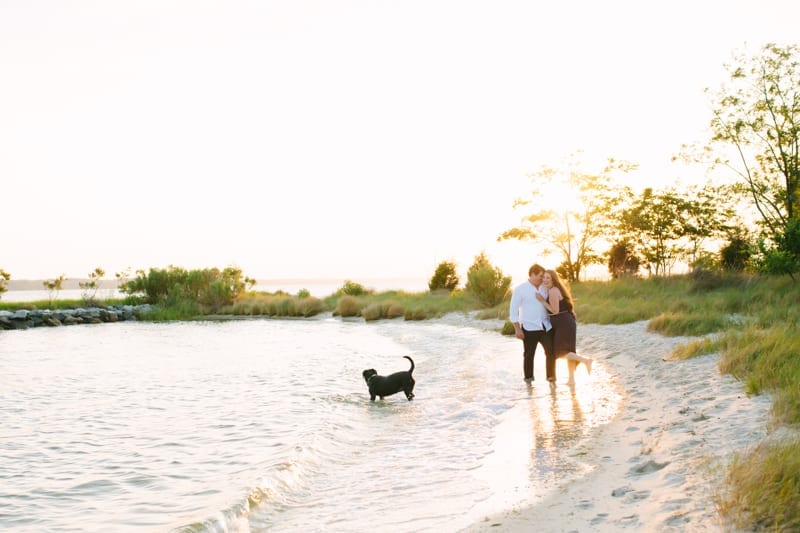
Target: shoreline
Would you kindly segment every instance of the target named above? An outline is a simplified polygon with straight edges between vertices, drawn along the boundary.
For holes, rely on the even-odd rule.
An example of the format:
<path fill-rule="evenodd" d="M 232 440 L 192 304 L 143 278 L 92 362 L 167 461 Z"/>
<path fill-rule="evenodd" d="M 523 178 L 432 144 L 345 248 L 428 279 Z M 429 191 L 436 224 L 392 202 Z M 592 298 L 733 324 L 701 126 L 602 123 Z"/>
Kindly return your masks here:
<path fill-rule="evenodd" d="M 717 513 L 713 498 L 724 477 L 726 466 L 735 453 L 741 452 L 766 437 L 767 414 L 772 402 L 767 395 L 748 397 L 741 383 L 717 370 L 717 353 L 683 361 L 667 361 L 667 356 L 674 346 L 689 341 L 690 337 L 666 337 L 646 331 L 646 321 L 620 326 L 579 325 L 579 335 L 580 352 L 592 357 L 619 381 L 624 394 L 622 404 L 615 418 L 587 439 L 564 453 L 577 455 L 591 469 L 586 475 L 563 483 L 540 497 L 479 520 L 461 531 L 468 533 L 484 532 L 563 531 L 661 531 L 726 530 Z M 588 345 L 580 339 L 601 327 L 608 340 Z M 591 379 L 582 385 L 591 386 Z"/>

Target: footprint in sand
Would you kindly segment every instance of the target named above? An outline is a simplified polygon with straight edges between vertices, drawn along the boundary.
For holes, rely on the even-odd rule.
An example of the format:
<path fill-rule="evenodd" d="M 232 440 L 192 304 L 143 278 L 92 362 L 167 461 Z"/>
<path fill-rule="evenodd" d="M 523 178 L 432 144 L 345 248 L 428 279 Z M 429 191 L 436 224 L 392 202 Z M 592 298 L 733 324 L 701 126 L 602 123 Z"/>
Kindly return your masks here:
<path fill-rule="evenodd" d="M 664 468 L 670 464 L 669 461 L 662 463 L 658 463 L 652 460 L 650 460 L 642 464 L 633 468 L 629 472 L 629 474 L 637 476 L 652 473 L 660 470 Z"/>
<path fill-rule="evenodd" d="M 613 490 L 612 493 L 612 497 L 619 497 L 623 496 L 628 493 L 633 491 L 634 489 L 629 486 L 625 486 L 625 487 L 618 488 Z"/>

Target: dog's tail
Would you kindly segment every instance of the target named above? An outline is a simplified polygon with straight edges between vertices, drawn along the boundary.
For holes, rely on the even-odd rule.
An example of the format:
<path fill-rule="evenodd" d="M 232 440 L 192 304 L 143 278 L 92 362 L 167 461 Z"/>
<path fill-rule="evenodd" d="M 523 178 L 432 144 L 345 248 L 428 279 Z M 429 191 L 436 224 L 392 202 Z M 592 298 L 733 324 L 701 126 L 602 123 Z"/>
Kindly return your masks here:
<path fill-rule="evenodd" d="M 409 373 L 412 373 L 415 367 L 415 366 L 414 362 L 412 358 L 408 356 L 402 356 L 405 358 L 409 360 L 411 364 L 411 369 L 410 367 Z"/>

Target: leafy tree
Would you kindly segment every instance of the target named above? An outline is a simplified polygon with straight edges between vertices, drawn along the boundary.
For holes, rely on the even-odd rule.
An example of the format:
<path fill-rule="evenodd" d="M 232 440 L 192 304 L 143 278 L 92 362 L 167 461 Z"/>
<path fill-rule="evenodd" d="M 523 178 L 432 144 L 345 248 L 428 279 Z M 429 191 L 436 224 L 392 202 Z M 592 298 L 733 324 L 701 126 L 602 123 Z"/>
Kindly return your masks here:
<path fill-rule="evenodd" d="M 3 293 L 7 292 L 6 282 L 11 279 L 11 275 L 2 269 L 0 269 L 0 296 L 1 298 Z"/>
<path fill-rule="evenodd" d="M 732 170 L 745 185 L 759 216 L 765 239 L 763 250 L 768 256 L 775 247 L 781 257 L 774 261 L 790 269 L 795 262 L 789 259 L 800 254 L 793 239 L 786 237 L 793 233 L 791 226 L 800 214 L 800 198 L 797 193 L 800 182 L 800 47 L 793 45 L 782 47 L 775 44 L 766 44 L 757 55 L 736 54 L 731 64 L 726 66 L 731 79 L 712 95 L 715 100 L 711 125 L 713 135 L 704 152 L 716 155 L 712 163 Z M 733 156 L 719 155 L 724 148 L 732 148 Z"/>
<path fill-rule="evenodd" d="M 609 159 L 602 171 L 595 174 L 582 172 L 573 156 L 564 169 L 555 169 L 544 166 L 530 177 L 534 186 L 528 197 L 517 199 L 512 207 L 529 209 L 520 225 L 505 231 L 496 239 L 500 241 L 510 239 L 529 240 L 544 246 L 546 253 L 556 252 L 560 256 L 566 279 L 572 282 L 579 281 L 583 268 L 590 264 L 602 262 L 602 257 L 596 249 L 609 233 L 614 221 L 613 215 L 624 196 L 623 189 L 612 186 L 614 177 L 635 169 L 636 165 L 626 162 Z"/>
<path fill-rule="evenodd" d="M 82 298 L 88 303 L 93 303 L 99 286 L 99 282 L 105 274 L 105 272 L 102 268 L 98 267 L 93 272 L 88 273 L 88 281 L 79 282 L 79 287 L 83 289 Z"/>
<path fill-rule="evenodd" d="M 640 265 L 640 260 L 634 253 L 634 248 L 632 243 L 628 240 L 620 240 L 613 244 L 608 253 L 608 269 L 613 279 L 617 279 L 634 276 L 638 273 Z"/>
<path fill-rule="evenodd" d="M 456 273 L 456 263 L 449 261 L 442 261 L 437 267 L 433 275 L 428 284 L 430 292 L 443 289 L 451 292 L 457 287 L 460 280 L 459 279 Z"/>
<path fill-rule="evenodd" d="M 704 246 L 705 242 L 712 240 L 722 239 L 737 227 L 741 226 L 741 222 L 731 225 L 738 217 L 735 203 L 739 198 L 740 187 L 728 185 L 715 185 L 708 183 L 703 186 L 689 186 L 684 195 L 684 202 L 681 206 L 681 219 L 684 236 L 688 242 L 686 261 L 693 266 L 697 265 L 708 259 L 709 255 Z"/>
<path fill-rule="evenodd" d="M 511 282 L 511 276 L 505 276 L 500 269 L 492 265 L 485 253 L 481 252 L 475 259 L 471 267 L 468 269 L 466 289 L 477 297 L 481 304 L 487 307 L 493 307 L 502 302 L 508 292 Z"/>
<path fill-rule="evenodd" d="M 43 285 L 48 292 L 49 301 L 51 306 L 54 299 L 57 298 L 58 294 L 63 288 L 63 283 L 65 280 L 65 276 L 61 274 L 58 278 L 50 280 L 44 280 Z"/>
<path fill-rule="evenodd" d="M 634 242 L 638 251 L 644 259 L 647 269 L 656 276 L 668 274 L 679 258 L 686 254 L 686 248 L 679 242 L 685 234 L 683 223 L 683 213 L 686 209 L 687 202 L 684 198 L 671 191 L 655 192 L 648 187 L 631 205 L 622 211 L 619 218 L 623 236 Z"/>

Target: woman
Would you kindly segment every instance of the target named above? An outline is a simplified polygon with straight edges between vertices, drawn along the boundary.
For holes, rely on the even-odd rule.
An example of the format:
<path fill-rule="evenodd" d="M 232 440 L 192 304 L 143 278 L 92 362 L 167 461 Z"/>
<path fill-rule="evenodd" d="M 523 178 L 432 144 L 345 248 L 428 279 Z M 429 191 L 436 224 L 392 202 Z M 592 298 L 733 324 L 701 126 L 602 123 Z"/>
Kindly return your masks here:
<path fill-rule="evenodd" d="M 568 384 L 574 385 L 574 374 L 578 364 L 582 362 L 586 364 L 587 372 L 591 374 L 592 359 L 577 355 L 576 350 L 576 319 L 573 309 L 573 301 L 569 289 L 563 284 L 554 270 L 546 270 L 543 279 L 543 284 L 548 292 L 547 300 L 538 293 L 536 298 L 543 303 L 550 314 L 550 320 L 554 331 L 553 340 L 553 353 L 556 358 L 564 356 L 568 359 L 569 379 Z"/>

